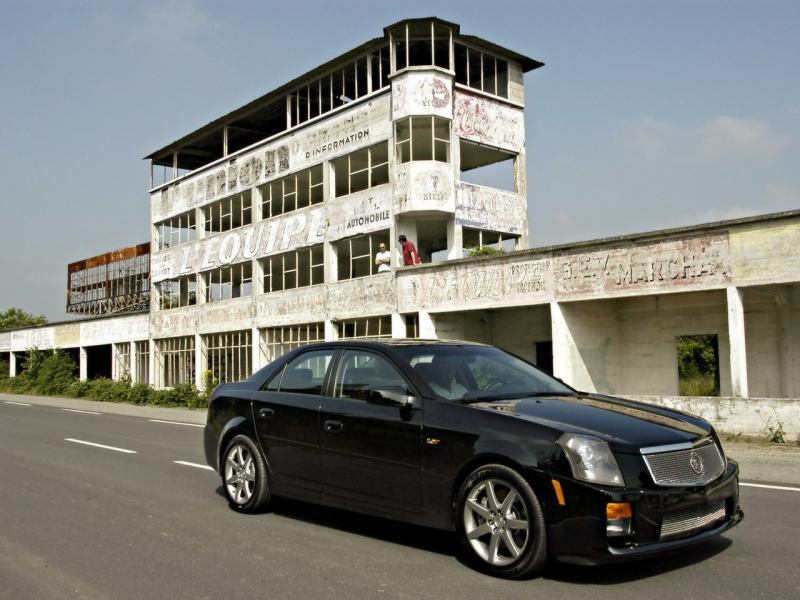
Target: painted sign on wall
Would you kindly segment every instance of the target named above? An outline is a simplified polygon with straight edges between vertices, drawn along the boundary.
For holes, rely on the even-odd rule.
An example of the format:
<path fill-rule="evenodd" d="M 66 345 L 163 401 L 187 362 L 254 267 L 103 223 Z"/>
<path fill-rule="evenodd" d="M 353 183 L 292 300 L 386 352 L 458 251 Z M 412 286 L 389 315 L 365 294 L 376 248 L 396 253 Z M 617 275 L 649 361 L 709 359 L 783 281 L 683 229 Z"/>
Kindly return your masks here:
<path fill-rule="evenodd" d="M 524 128 L 524 116 L 522 110 L 518 109 L 484 98 L 461 92 L 456 90 L 454 105 L 453 130 L 455 135 L 473 141 L 517 152 L 521 152 L 524 146 L 525 133 Z"/>
<path fill-rule="evenodd" d="M 413 115 L 433 115 L 451 119 L 453 114 L 452 85 L 448 79 L 428 73 L 420 73 L 410 72 L 402 76 L 395 78 L 392 82 L 392 118 L 396 120 Z"/>
<path fill-rule="evenodd" d="M 526 199 L 518 194 L 511 192 L 469 184 L 460 183 L 457 190 L 456 217 L 456 223 L 463 226 L 522 235 L 527 231 L 527 204 Z"/>

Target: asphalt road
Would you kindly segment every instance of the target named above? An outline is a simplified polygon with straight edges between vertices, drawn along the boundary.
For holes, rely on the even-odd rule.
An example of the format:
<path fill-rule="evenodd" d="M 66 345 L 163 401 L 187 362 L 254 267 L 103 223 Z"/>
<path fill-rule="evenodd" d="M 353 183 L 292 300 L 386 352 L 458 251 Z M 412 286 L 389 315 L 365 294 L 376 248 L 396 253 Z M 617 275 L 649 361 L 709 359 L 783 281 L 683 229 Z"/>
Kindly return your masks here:
<path fill-rule="evenodd" d="M 796 557 L 800 551 L 800 485 L 781 489 L 742 486 L 741 494 L 746 521 L 724 536 L 680 556 L 595 569 L 552 564 L 540 578 L 519 582 L 500 581 L 472 571 L 454 556 L 455 542 L 450 534 L 288 501 L 280 502 L 272 513 L 250 516 L 236 514 L 227 507 L 217 474 L 203 467 L 202 428 L 195 423 L 178 424 L 139 416 L 109 414 L 100 403 L 89 413 L 36 404 L 25 405 L 25 397 L 1 397 L 0 408 L 0 598 L 304 598 L 548 598 L 637 599 L 800 598 L 800 571 Z"/>

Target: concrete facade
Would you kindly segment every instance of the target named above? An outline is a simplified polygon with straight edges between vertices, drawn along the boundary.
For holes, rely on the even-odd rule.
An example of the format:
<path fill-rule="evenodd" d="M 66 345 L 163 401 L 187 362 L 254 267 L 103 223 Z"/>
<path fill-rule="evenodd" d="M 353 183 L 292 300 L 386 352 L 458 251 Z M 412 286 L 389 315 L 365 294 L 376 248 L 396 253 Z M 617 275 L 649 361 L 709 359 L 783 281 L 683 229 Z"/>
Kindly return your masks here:
<path fill-rule="evenodd" d="M 152 231 L 151 306 L 148 313 L 0 332 L 0 359 L 7 358 L 15 375 L 18 354 L 30 348 L 79 348 L 82 377 L 89 376 L 92 348 L 107 346 L 113 356 L 111 376 L 147 381 L 158 387 L 190 382 L 202 387 L 207 369 L 220 379 L 244 377 L 288 349 L 309 341 L 363 336 L 426 337 L 473 340 L 499 345 L 534 362 L 551 361 L 554 374 L 580 390 L 644 398 L 712 416 L 712 421 L 755 435 L 778 421 L 790 435 L 799 435 L 800 359 L 800 211 L 528 250 L 523 74 L 542 64 L 474 37 L 462 37 L 457 25 L 435 20 L 396 23 L 381 37 L 340 58 L 343 65 L 367 65 L 368 90 L 359 97 L 272 135 L 186 172 L 177 168 L 193 142 L 207 136 L 212 124 L 153 155 L 160 165 L 173 160 L 172 178 L 150 190 Z M 680 398 L 676 339 L 688 335 L 715 335 L 718 342 L 719 399 Z M 396 36 L 424 24 L 448 51 L 449 65 L 398 66 Z M 264 98 L 262 105 L 286 101 L 287 113 L 314 88 L 320 99 L 339 67 L 332 61 Z M 479 90 L 460 72 L 457 55 L 465 49 L 496 65 L 494 92 Z M 509 164 L 512 191 L 464 182 L 464 173 L 488 163 Z M 402 268 L 395 240 L 402 233 L 417 243 L 424 264 Z M 466 240 L 501 245 L 512 251 L 490 257 L 464 258 Z M 378 243 L 385 243 L 392 251 L 391 271 L 377 273 L 373 261 Z M 386 50 L 390 73 L 381 84 L 375 75 Z M 168 244 L 164 232 L 178 229 L 187 234 Z M 218 123 L 227 145 L 230 126 Z"/>

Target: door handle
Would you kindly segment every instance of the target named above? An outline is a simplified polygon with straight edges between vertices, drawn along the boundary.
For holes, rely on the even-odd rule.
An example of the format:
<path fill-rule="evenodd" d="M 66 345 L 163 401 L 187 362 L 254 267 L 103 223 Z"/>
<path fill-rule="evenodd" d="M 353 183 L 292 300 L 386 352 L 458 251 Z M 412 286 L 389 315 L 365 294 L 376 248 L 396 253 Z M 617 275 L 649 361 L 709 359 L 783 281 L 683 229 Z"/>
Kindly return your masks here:
<path fill-rule="evenodd" d="M 340 433 L 343 429 L 343 423 L 338 421 L 329 420 L 324 422 L 324 431 L 331 433 Z"/>
<path fill-rule="evenodd" d="M 259 414 L 260 418 L 266 419 L 270 419 L 274 416 L 275 412 L 274 409 L 270 408 L 262 408 L 259 410 Z"/>

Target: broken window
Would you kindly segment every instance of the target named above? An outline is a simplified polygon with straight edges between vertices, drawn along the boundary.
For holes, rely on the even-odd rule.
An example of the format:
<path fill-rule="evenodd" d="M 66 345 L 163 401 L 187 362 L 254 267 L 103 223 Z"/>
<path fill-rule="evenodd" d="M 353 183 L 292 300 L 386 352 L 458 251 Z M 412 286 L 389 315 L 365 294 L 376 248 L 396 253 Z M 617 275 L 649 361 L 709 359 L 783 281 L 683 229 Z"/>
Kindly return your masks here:
<path fill-rule="evenodd" d="M 516 192 L 515 162 L 516 158 L 515 154 L 485 145 L 459 139 L 460 157 L 460 179 L 464 182 Z"/>
<path fill-rule="evenodd" d="M 135 342 L 135 350 L 136 364 L 135 383 L 149 383 L 149 341 L 148 340 Z"/>
<path fill-rule="evenodd" d="M 206 359 L 206 367 L 220 383 L 240 381 L 249 377 L 252 372 L 252 343 L 250 330 L 211 334 L 202 336 Z"/>
<path fill-rule="evenodd" d="M 266 362 L 271 362 L 289 351 L 311 343 L 320 342 L 325 339 L 323 322 L 305 324 L 263 329 L 263 356 Z"/>
<path fill-rule="evenodd" d="M 204 216 L 204 227 L 206 235 L 210 235 L 231 230 L 252 223 L 252 190 L 248 190 L 213 203 L 203 208 Z"/>
<path fill-rule="evenodd" d="M 392 335 L 391 318 L 390 314 L 384 316 L 380 316 L 345 320 L 336 322 L 336 325 L 339 339 L 378 338 L 390 338 Z"/>
<path fill-rule="evenodd" d="M 460 43 L 455 43 L 454 48 L 456 83 L 463 85 L 497 96 L 508 98 L 508 62 L 505 60 L 483 51 Z"/>
<path fill-rule="evenodd" d="M 503 251 L 515 251 L 519 235 L 464 227 L 462 231 L 462 246 L 464 250 L 464 256 L 470 256 L 475 250 L 488 247 Z"/>
<path fill-rule="evenodd" d="M 679 392 L 681 396 L 720 396 L 719 357 L 718 336 L 714 334 L 697 335 L 678 336 L 676 340 L 678 361 Z"/>
<path fill-rule="evenodd" d="M 130 376 L 130 343 L 119 343 L 113 345 L 114 349 L 115 371 L 117 379 L 122 379 Z"/>
<path fill-rule="evenodd" d="M 399 163 L 422 160 L 433 160 L 444 162 L 450 162 L 450 121 L 441 117 L 427 116 L 416 116 L 396 121 L 395 140 L 395 153 Z"/>
<path fill-rule="evenodd" d="M 297 89 L 288 95 L 288 107 L 291 127 L 294 127 L 373 92 L 389 86 L 388 51 L 387 45 L 369 54 L 362 56 L 347 64 Z"/>
<path fill-rule="evenodd" d="M 197 238 L 196 215 L 194 210 L 181 214 L 156 224 L 157 234 L 157 248 L 159 250 L 195 240 Z"/>
<path fill-rule="evenodd" d="M 156 284 L 158 295 L 159 309 L 163 310 L 188 306 L 195 305 L 197 301 L 196 293 L 197 289 L 196 280 L 196 275 L 187 276 L 163 281 Z"/>
<path fill-rule="evenodd" d="M 383 142 L 374 146 L 360 150 L 332 161 L 335 179 L 335 196 L 338 197 L 353 193 L 389 182 L 388 159 L 388 142 Z"/>
<path fill-rule="evenodd" d="M 323 245 L 318 245 L 269 257 L 261 260 L 261 264 L 263 275 L 263 292 L 267 293 L 309 286 L 324 283 L 324 272 Z"/>
<path fill-rule="evenodd" d="M 193 384 L 195 373 L 195 351 L 194 336 L 181 337 L 156 340 L 156 345 L 159 370 L 159 377 L 158 386 L 163 387 L 172 387 L 182 384 Z"/>
<path fill-rule="evenodd" d="M 380 243 L 388 245 L 389 235 L 389 230 L 382 231 L 341 240 L 335 243 L 338 266 L 338 280 L 350 279 L 367 276 L 377 273 L 378 268 L 374 263 L 374 258 Z"/>
<path fill-rule="evenodd" d="M 205 282 L 206 302 L 212 302 L 242 297 L 252 295 L 252 262 L 249 261 L 220 268 L 208 272 L 203 275 Z"/>
<path fill-rule="evenodd" d="M 434 66 L 450 70 L 450 48 L 451 32 L 449 27 L 443 24 L 431 21 L 412 21 L 394 29 L 390 32 L 394 50 L 395 72 L 410 66 Z"/>
<path fill-rule="evenodd" d="M 316 204 L 322 203 L 324 199 L 323 186 L 323 166 L 321 164 L 271 182 L 260 187 L 261 199 L 261 214 L 263 219 L 269 218 Z"/>

